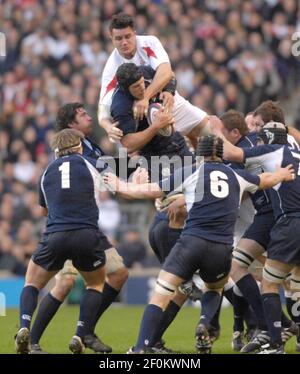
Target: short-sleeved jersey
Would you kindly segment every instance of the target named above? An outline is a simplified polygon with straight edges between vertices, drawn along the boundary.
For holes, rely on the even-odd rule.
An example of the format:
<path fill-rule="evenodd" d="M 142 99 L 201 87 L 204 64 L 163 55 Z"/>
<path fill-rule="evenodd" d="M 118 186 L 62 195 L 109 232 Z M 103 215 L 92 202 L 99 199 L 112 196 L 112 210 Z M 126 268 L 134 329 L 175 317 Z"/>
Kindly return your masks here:
<path fill-rule="evenodd" d="M 261 179 L 258 176 L 252 175 L 243 170 L 234 170 L 222 163 L 212 162 L 206 162 L 195 168 L 190 168 L 178 169 L 171 177 L 161 180 L 159 184 L 161 189 L 167 193 L 171 193 L 184 192 L 188 212 L 188 216 L 183 230 L 182 235 L 191 235 L 215 242 L 229 244 L 233 244 L 233 235 L 235 222 L 237 218 L 240 203 L 243 192 L 246 191 L 253 193 L 257 190 Z"/>
<path fill-rule="evenodd" d="M 282 216 L 289 216 L 300 217 L 300 178 L 299 169 L 300 153 L 299 149 L 294 148 L 290 145 L 281 145 L 274 144 L 270 145 L 263 145 L 252 148 L 244 148 L 244 154 L 246 165 L 248 165 L 260 163 L 264 170 L 268 172 L 274 172 L 278 166 L 283 167 L 292 164 L 296 172 L 296 180 L 286 183 L 280 183 L 269 190 L 275 218 L 276 220 Z"/>
<path fill-rule="evenodd" d="M 130 94 L 128 90 L 124 90 L 117 86 L 112 99 L 111 114 L 114 120 L 119 122 L 119 127 L 123 132 L 124 136 L 130 133 L 134 133 L 142 131 L 149 127 L 148 121 L 145 117 L 140 121 L 134 119 L 132 109 L 135 98 Z M 187 151 L 187 147 L 183 136 L 177 132 L 173 132 L 171 136 L 167 137 L 159 135 L 155 135 L 140 151 L 141 156 L 149 157 L 154 155 L 158 156 L 167 155 L 179 155 L 183 151 Z M 145 86 L 149 85 L 155 75 L 155 71 L 149 66 L 145 66 L 141 68 L 145 79 Z"/>
<path fill-rule="evenodd" d="M 87 228 L 94 228 L 98 229 L 99 203 L 98 199 L 101 182 L 100 170 L 96 170 L 96 160 L 85 157 L 79 154 L 72 154 L 72 155 L 61 157 L 50 163 L 42 176 L 39 187 L 40 205 L 48 208 L 48 214 L 46 228 L 46 233 Z"/>
<path fill-rule="evenodd" d="M 124 59 L 116 49 L 114 49 L 107 61 L 102 74 L 100 98 L 99 104 L 107 106 L 109 108 L 111 104 L 112 95 L 117 85 L 116 72 L 119 66 L 124 63 L 134 63 L 138 66 L 143 65 L 150 65 L 155 71 L 159 65 L 163 63 L 170 63 L 168 55 L 157 37 L 149 35 L 147 36 L 136 36 L 136 52 L 132 59 Z"/>
<path fill-rule="evenodd" d="M 253 194 L 250 194 L 251 201 L 258 214 L 270 212 L 272 211 L 271 201 L 268 190 L 259 190 Z M 240 148 L 244 149 L 245 148 L 251 148 L 257 146 L 258 137 L 257 133 L 253 132 L 241 137 L 239 141 L 235 145 Z M 264 172 L 260 164 L 252 164 L 254 165 L 249 165 L 246 169 L 249 174 L 258 175 Z M 245 164 L 243 163 L 229 163 L 230 167 L 234 169 L 245 169 Z"/>

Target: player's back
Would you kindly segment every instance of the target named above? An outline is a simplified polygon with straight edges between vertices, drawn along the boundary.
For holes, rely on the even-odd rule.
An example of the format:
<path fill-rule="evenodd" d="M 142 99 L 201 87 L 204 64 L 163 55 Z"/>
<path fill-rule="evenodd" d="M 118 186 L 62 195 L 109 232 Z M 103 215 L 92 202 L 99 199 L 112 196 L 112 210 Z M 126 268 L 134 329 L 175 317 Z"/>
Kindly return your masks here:
<path fill-rule="evenodd" d="M 79 154 L 73 154 L 71 155 L 62 157 L 56 160 L 49 165 L 42 177 L 40 186 L 41 188 L 41 196 L 44 201 L 41 201 L 41 205 L 47 205 L 48 211 L 48 216 L 46 232 L 51 232 L 71 230 L 85 228 L 97 228 L 98 212 L 98 203 L 95 191 L 97 189 L 99 174 L 92 164 L 86 159 Z"/>
<path fill-rule="evenodd" d="M 237 218 L 238 210 L 242 194 L 245 189 L 255 192 L 260 179 L 256 176 L 252 176 L 242 170 L 235 171 L 222 163 L 216 162 L 204 162 L 191 177 L 190 181 L 185 180 L 185 193 L 187 206 L 189 213 L 184 230 L 184 234 L 192 235 L 216 242 L 232 244 L 234 225 Z"/>

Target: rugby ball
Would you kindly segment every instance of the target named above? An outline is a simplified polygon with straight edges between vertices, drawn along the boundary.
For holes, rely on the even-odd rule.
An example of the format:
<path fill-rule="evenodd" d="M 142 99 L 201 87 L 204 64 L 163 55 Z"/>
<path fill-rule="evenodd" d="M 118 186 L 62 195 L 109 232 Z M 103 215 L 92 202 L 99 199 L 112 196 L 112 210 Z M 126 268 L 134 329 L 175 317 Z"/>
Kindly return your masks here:
<path fill-rule="evenodd" d="M 154 121 L 158 111 L 163 107 L 162 104 L 158 103 L 151 103 L 148 108 L 147 116 L 147 120 L 150 126 L 151 126 Z M 169 125 L 163 128 L 158 131 L 158 134 L 162 136 L 167 137 L 171 136 L 173 132 L 173 126 L 171 125 Z"/>

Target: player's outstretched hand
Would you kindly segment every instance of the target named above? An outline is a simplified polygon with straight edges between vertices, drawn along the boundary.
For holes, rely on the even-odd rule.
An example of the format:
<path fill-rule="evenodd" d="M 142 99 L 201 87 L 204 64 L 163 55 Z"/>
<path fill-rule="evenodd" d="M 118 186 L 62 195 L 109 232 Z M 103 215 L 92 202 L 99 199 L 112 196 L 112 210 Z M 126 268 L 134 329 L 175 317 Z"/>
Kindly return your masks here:
<path fill-rule="evenodd" d="M 133 109 L 133 113 L 134 119 L 138 120 L 142 120 L 143 118 L 147 116 L 149 104 L 149 100 L 146 98 L 139 100 L 134 102 Z"/>
<path fill-rule="evenodd" d="M 132 175 L 132 182 L 136 184 L 144 184 L 149 182 L 149 175 L 148 171 L 144 168 L 138 167 Z"/>
<path fill-rule="evenodd" d="M 295 171 L 292 164 L 290 164 L 283 168 L 278 168 L 276 171 L 280 173 L 283 177 L 285 182 L 287 182 L 295 180 L 296 176 Z"/>
<path fill-rule="evenodd" d="M 109 173 L 105 173 L 103 177 L 104 182 L 108 187 L 110 191 L 116 192 L 120 191 L 124 182 L 121 181 L 115 174 L 108 172 Z"/>
<path fill-rule="evenodd" d="M 213 115 L 209 117 L 210 129 L 211 133 L 219 137 L 223 138 L 222 130 L 223 126 L 222 122 L 217 116 Z"/>
<path fill-rule="evenodd" d="M 174 97 L 170 92 L 164 91 L 162 92 L 161 93 L 159 98 L 163 101 L 162 102 L 163 106 L 169 111 L 171 112 L 173 108 L 174 102 Z"/>
<path fill-rule="evenodd" d="M 116 143 L 120 141 L 123 136 L 123 131 L 117 127 L 120 124 L 117 122 L 113 122 L 109 128 L 107 134 L 109 139 L 112 143 Z"/>

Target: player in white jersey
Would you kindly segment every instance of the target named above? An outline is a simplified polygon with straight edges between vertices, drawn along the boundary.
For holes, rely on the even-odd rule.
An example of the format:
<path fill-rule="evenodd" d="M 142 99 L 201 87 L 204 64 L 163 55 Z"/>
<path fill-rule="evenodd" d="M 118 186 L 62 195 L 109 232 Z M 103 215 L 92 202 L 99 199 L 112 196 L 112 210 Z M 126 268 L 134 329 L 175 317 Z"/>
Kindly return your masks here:
<path fill-rule="evenodd" d="M 117 68 L 122 64 L 126 62 L 132 62 L 138 65 L 150 65 L 156 72 L 153 80 L 146 90 L 144 99 L 135 102 L 134 109 L 134 114 L 137 119 L 142 119 L 147 111 L 149 103 L 149 99 L 162 90 L 162 89 L 174 75 L 172 71 L 170 61 L 168 55 L 157 37 L 153 36 L 136 36 L 133 18 L 127 14 L 119 13 L 113 17 L 110 26 L 110 31 L 113 44 L 115 48 L 108 59 L 103 71 L 101 82 L 101 89 L 98 110 L 98 119 L 99 123 L 107 132 L 111 140 L 119 140 L 123 135 L 121 130 L 117 128 L 117 123 L 112 124 L 110 111 L 111 99 L 117 82 L 115 76 Z M 174 97 L 170 94 L 164 92 L 161 97 L 164 106 L 172 110 L 175 121 L 176 130 L 182 134 L 188 136 L 193 146 L 196 146 L 198 136 L 209 120 L 208 116 L 205 112 L 191 104 L 176 92 Z"/>

